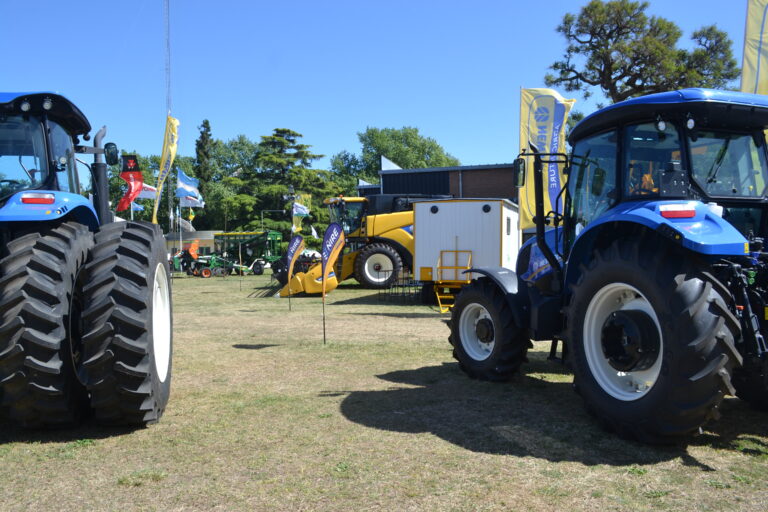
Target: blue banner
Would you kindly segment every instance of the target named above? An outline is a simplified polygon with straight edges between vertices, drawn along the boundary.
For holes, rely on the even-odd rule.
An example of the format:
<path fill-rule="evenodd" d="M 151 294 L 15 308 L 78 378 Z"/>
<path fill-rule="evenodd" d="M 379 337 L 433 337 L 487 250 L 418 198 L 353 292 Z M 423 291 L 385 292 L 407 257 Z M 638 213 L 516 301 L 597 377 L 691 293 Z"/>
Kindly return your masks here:
<path fill-rule="evenodd" d="M 345 243 L 343 229 L 338 223 L 331 223 L 328 227 L 325 233 L 322 246 L 322 273 L 323 285 L 322 296 L 325 297 L 326 282 L 328 278 L 328 272 L 333 266 Z"/>
<path fill-rule="evenodd" d="M 290 240 L 286 256 L 288 265 L 288 284 L 292 276 L 294 265 L 296 260 L 304 248 L 303 236 L 297 235 Z M 290 293 L 290 283 L 289 285 L 289 295 Z"/>

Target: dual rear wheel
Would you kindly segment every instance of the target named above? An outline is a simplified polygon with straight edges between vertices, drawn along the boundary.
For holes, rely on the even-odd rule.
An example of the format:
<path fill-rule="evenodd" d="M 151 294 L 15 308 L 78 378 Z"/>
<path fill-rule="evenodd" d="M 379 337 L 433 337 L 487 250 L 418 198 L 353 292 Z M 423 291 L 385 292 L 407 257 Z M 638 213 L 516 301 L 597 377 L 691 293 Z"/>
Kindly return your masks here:
<path fill-rule="evenodd" d="M 0 385 L 4 413 L 22 425 L 30 427 L 58 427 L 76 424 L 82 417 L 92 414 L 103 423 L 130 425 L 144 425 L 157 421 L 163 412 L 169 396 L 171 374 L 172 328 L 169 271 L 162 235 L 155 225 L 131 222 L 107 224 L 94 235 L 81 224 L 67 222 L 11 240 L 0 263 Z"/>

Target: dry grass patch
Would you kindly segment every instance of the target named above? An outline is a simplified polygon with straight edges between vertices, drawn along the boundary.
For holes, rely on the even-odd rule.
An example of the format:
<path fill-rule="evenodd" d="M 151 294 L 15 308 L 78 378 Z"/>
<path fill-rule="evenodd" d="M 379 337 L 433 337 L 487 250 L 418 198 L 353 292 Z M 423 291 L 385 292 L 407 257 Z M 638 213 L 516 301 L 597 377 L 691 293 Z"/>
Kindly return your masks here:
<path fill-rule="evenodd" d="M 289 312 L 287 300 L 269 297 L 269 278 L 179 279 L 174 284 L 175 331 L 174 378 L 170 404 L 160 424 L 142 430 L 114 430 L 86 423 L 81 429 L 61 432 L 26 432 L 4 423 L 0 451 L 0 509 L 113 510 L 559 510 L 768 510 L 768 439 L 765 414 L 756 413 L 734 398 L 724 402 L 724 417 L 687 446 L 659 449 L 624 441 L 601 430 L 571 389 L 571 374 L 546 359 L 548 345 L 537 345 L 521 375 L 511 384 L 497 385 L 466 379 L 450 356 L 445 318 L 427 306 L 394 303 L 374 292 L 345 285 L 327 296 L 327 344 L 323 346 L 321 304 L 318 298 L 293 298 Z"/>

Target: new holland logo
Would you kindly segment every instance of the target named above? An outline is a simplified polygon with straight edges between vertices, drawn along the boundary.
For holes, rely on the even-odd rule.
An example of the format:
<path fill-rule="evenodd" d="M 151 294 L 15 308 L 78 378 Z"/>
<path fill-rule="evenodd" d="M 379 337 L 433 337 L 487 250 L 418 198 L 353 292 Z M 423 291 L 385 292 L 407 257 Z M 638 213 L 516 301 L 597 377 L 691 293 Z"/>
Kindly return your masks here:
<path fill-rule="evenodd" d="M 534 115 L 536 122 L 541 123 L 548 121 L 550 115 L 548 107 L 541 106 L 536 109 Z"/>

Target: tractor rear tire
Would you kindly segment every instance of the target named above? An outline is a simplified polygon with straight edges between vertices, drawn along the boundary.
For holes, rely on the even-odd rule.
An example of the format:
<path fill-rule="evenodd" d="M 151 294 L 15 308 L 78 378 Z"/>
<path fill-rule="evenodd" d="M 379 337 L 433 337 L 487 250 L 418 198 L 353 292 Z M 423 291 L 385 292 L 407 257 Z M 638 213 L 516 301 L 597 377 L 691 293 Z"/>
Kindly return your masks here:
<path fill-rule="evenodd" d="M 172 365 L 172 307 L 168 264 L 164 257 L 165 245 L 161 230 L 155 225 L 137 222 L 121 222 L 104 225 L 95 237 L 95 245 L 85 269 L 83 359 L 77 371 L 91 393 L 91 404 L 97 420 L 103 424 L 142 426 L 157 422 L 163 414 L 169 397 Z"/>
<path fill-rule="evenodd" d="M 726 394 L 734 394 L 730 373 L 741 361 L 733 341 L 741 335 L 739 323 L 718 290 L 723 288 L 691 260 L 691 256 L 673 247 L 666 247 L 650 237 L 645 239 L 622 239 L 595 253 L 573 287 L 570 303 L 567 309 L 567 335 L 574 373 L 574 386 L 582 397 L 588 411 L 595 415 L 605 428 L 622 436 L 653 444 L 671 444 L 696 431 L 709 420 L 719 417 L 718 407 Z"/>
<path fill-rule="evenodd" d="M 453 357 L 458 360 L 460 368 L 470 377 L 482 380 L 501 382 L 510 380 L 519 369 L 522 363 L 527 361 L 527 350 L 533 346 L 522 329 L 514 322 L 511 307 L 500 289 L 487 278 L 481 278 L 462 288 L 455 301 L 449 322 L 450 332 L 449 341 L 453 347 Z"/>
<path fill-rule="evenodd" d="M 399 254 L 392 246 L 385 243 L 373 243 L 362 248 L 356 258 L 354 273 L 356 279 L 364 288 L 381 289 L 389 288 L 398 278 L 403 266 L 402 260 Z"/>
<path fill-rule="evenodd" d="M 83 305 L 78 289 L 78 274 L 93 244 L 93 235 L 84 225 L 67 222 L 37 233 L 28 234 L 8 242 L 5 255 L 0 262 L 0 386 L 3 397 L 2 404 L 5 415 L 26 427 L 64 427 L 76 424 L 88 410 L 88 399 L 86 389 L 77 379 L 73 361 L 80 358 L 78 318 Z"/>

